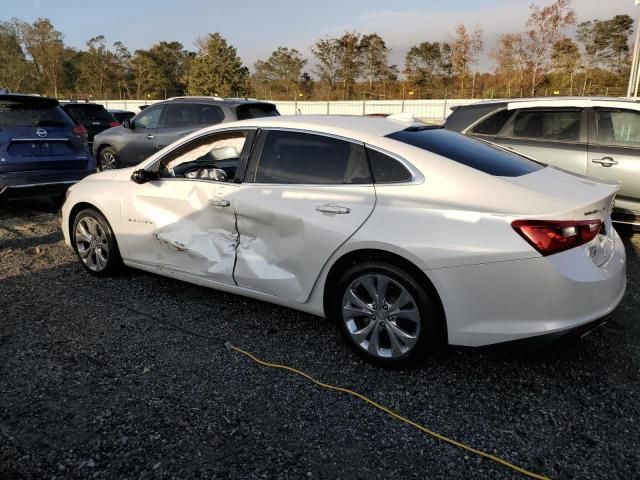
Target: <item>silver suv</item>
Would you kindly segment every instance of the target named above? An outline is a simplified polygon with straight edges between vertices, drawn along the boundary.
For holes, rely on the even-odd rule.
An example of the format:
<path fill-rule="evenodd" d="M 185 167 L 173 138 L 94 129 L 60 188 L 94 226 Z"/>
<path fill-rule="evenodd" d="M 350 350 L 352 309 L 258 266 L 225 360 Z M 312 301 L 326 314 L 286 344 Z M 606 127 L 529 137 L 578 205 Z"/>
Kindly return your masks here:
<path fill-rule="evenodd" d="M 453 113 L 446 119 L 446 128 L 495 143 L 545 163 L 597 178 L 620 181 L 622 185 L 616 200 L 616 219 L 621 222 L 638 224 L 640 220 L 640 104 L 632 101 L 611 98 L 557 97 L 552 98 L 488 101 L 453 108 Z"/>
<path fill-rule="evenodd" d="M 154 153 L 184 136 L 205 127 L 225 122 L 269 116 L 278 116 L 279 114 L 274 104 L 250 99 L 225 99 L 218 97 L 175 97 L 146 107 L 142 112 L 129 120 L 124 120 L 122 125 L 105 131 L 95 136 L 93 146 L 93 153 L 96 158 L 99 170 L 105 170 L 136 165 Z"/>

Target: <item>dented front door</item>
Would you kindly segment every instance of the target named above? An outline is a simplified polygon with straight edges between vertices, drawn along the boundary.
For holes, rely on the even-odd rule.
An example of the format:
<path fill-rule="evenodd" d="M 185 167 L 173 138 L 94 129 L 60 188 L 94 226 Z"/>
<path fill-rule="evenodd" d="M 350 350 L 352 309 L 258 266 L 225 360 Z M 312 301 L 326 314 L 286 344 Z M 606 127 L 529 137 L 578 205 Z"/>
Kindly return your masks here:
<path fill-rule="evenodd" d="M 123 205 L 123 220 L 128 223 L 129 234 L 124 238 L 129 258 L 139 263 L 158 267 L 162 270 L 181 272 L 225 283 L 233 283 L 233 268 L 238 238 L 233 210 L 223 199 L 240 185 L 199 180 L 177 179 L 164 179 L 139 185 L 132 183 L 133 192 L 128 203 Z"/>
<path fill-rule="evenodd" d="M 303 303 L 307 300 L 317 278 L 328 259 L 364 222 L 374 208 L 375 196 L 373 185 L 273 185 L 245 184 L 228 197 L 237 213 L 237 226 L 240 238 L 234 275 L 238 285 L 270 294 L 292 301 Z"/>

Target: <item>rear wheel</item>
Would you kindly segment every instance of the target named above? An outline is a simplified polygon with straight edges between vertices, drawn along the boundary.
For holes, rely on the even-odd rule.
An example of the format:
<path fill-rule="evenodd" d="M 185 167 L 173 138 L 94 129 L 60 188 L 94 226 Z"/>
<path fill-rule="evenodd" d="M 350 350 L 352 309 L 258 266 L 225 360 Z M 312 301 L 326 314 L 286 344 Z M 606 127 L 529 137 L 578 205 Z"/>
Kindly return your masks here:
<path fill-rule="evenodd" d="M 100 152 L 98 156 L 98 167 L 100 171 L 116 169 L 120 167 L 120 164 L 118 156 L 114 149 L 111 147 L 104 147 Z"/>
<path fill-rule="evenodd" d="M 84 268 L 90 273 L 97 276 L 109 276 L 116 272 L 121 265 L 121 258 L 115 237 L 107 220 L 101 213 L 92 208 L 81 210 L 74 220 L 72 234 L 73 246 Z"/>
<path fill-rule="evenodd" d="M 337 320 L 343 335 L 354 350 L 367 361 L 384 366 L 403 366 L 424 358 L 425 353 L 436 348 L 442 337 L 441 321 L 434 301 L 411 273 L 391 263 L 373 260 L 354 265 L 340 277 L 333 302 L 333 315 Z"/>

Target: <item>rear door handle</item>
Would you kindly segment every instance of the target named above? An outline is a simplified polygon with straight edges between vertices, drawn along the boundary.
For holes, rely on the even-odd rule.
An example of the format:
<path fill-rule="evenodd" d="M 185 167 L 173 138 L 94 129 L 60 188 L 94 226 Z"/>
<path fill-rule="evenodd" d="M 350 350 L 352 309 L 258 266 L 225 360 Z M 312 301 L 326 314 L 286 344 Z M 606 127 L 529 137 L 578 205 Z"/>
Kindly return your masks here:
<path fill-rule="evenodd" d="M 604 157 L 600 159 L 594 159 L 593 158 L 592 163 L 600 164 L 604 167 L 610 167 L 619 163 L 611 157 Z"/>
<path fill-rule="evenodd" d="M 228 207 L 230 206 L 230 202 L 228 200 L 222 199 L 209 199 L 208 202 L 210 205 L 218 207 Z"/>
<path fill-rule="evenodd" d="M 147 137 L 145 138 L 150 139 L 154 139 L 154 135 L 149 134 L 145 136 Z"/>
<path fill-rule="evenodd" d="M 316 206 L 315 210 L 322 213 L 337 214 L 348 214 L 352 211 L 350 208 L 332 204 L 324 204 L 326 205 Z"/>

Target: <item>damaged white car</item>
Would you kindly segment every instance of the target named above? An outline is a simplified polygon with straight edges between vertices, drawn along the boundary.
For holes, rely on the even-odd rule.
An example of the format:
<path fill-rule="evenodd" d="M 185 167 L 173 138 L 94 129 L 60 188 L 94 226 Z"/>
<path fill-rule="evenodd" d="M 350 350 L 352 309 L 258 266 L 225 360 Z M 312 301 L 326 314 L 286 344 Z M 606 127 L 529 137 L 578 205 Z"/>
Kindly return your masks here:
<path fill-rule="evenodd" d="M 101 276 L 112 274 L 121 264 L 335 319 L 351 346 L 368 360 L 389 365 L 415 360 L 442 343 L 476 346 L 569 331 L 607 315 L 619 304 L 626 286 L 624 246 L 611 224 L 610 213 L 618 185 L 560 171 L 474 139 L 433 126 L 391 118 L 301 116 L 255 119 L 203 129 L 163 149 L 137 167 L 94 174 L 70 188 L 63 210 L 64 237 L 89 273 Z"/>

